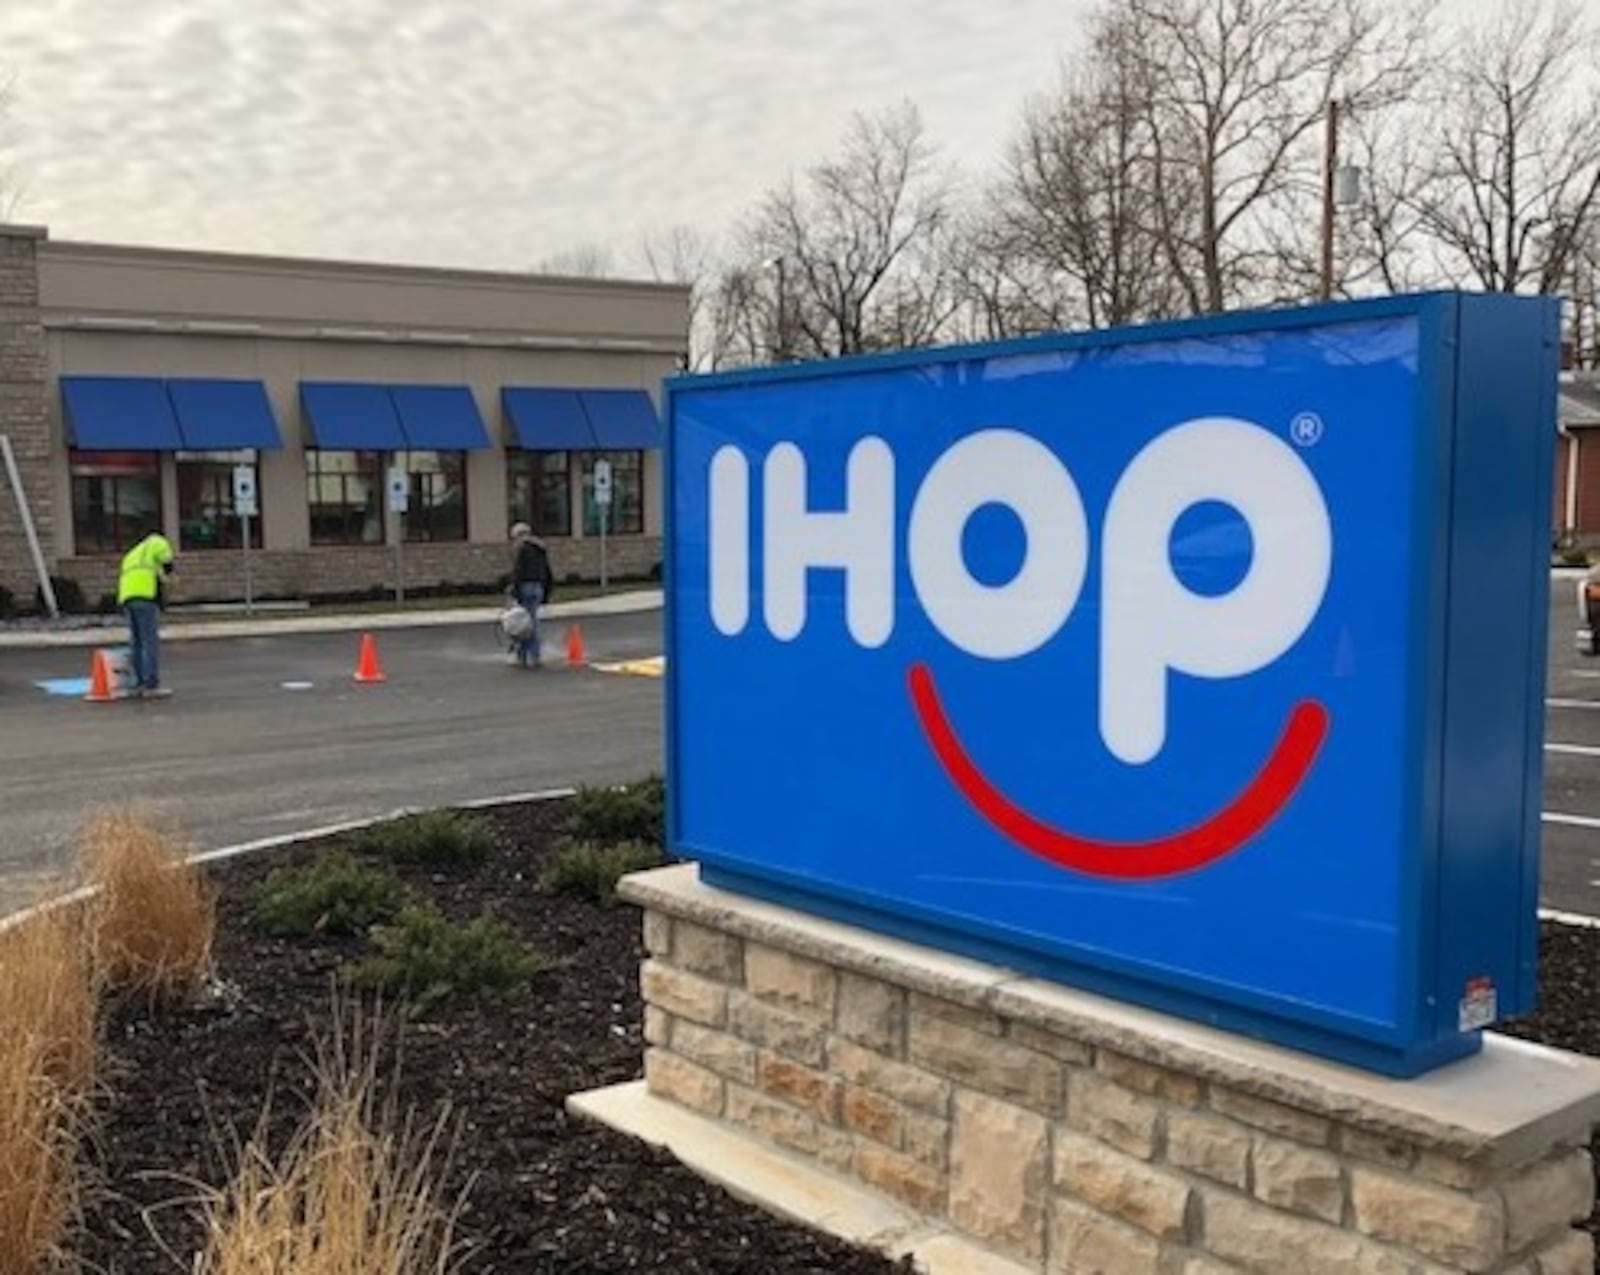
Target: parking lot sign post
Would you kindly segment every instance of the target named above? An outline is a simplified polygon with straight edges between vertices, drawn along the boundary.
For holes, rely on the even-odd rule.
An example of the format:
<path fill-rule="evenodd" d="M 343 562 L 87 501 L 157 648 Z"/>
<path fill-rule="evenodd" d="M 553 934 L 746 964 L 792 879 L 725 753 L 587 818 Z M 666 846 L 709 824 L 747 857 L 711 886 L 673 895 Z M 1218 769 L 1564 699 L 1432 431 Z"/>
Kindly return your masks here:
<path fill-rule="evenodd" d="M 238 465 L 233 469 L 232 479 L 234 510 L 241 522 L 241 536 L 243 559 L 244 601 L 247 615 L 253 614 L 253 591 L 251 549 L 251 521 L 259 514 L 258 497 L 255 469 L 252 465 Z"/>
<path fill-rule="evenodd" d="M 607 587 L 608 579 L 607 545 L 609 516 L 613 498 L 613 472 L 611 462 L 603 457 L 596 460 L 594 468 L 594 497 L 596 501 L 600 533 L 600 583 L 602 590 Z"/>
<path fill-rule="evenodd" d="M 404 556 L 405 528 L 405 519 L 409 509 L 410 481 L 408 470 L 393 466 L 387 472 L 387 507 L 397 517 L 395 553 L 396 561 L 396 606 L 403 606 L 405 598 Z"/>

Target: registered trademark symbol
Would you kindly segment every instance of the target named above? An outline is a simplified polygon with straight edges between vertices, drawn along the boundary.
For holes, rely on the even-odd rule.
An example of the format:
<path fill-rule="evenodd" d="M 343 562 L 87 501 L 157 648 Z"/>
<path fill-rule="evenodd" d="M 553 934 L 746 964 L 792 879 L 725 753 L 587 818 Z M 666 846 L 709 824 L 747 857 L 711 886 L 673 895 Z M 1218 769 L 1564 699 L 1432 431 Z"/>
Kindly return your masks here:
<path fill-rule="evenodd" d="M 1305 412 L 1296 416 L 1291 423 L 1290 430 L 1291 437 L 1295 444 L 1301 447 L 1310 447 L 1316 445 L 1323 435 L 1324 423 L 1321 417 L 1313 412 Z"/>

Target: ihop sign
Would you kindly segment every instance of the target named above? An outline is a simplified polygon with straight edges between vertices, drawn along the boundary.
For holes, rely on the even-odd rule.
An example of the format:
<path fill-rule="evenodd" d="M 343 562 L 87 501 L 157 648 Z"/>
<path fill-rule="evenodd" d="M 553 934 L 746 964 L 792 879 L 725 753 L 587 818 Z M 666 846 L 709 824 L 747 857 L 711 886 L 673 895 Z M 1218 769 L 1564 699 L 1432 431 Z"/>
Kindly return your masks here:
<path fill-rule="evenodd" d="M 671 843 L 714 883 L 1387 1072 L 1410 1075 L 1474 1050 L 1482 1026 L 1533 1004 L 1556 304 L 1517 298 L 1438 295 L 670 381 L 668 732 Z"/>

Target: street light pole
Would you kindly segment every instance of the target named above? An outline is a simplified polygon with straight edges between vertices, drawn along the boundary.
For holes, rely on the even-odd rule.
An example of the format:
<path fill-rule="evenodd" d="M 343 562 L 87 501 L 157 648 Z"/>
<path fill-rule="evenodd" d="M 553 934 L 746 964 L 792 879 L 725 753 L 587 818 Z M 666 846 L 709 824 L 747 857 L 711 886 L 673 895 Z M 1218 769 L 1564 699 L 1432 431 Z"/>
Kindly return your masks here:
<path fill-rule="evenodd" d="M 786 259 L 780 255 L 766 260 L 763 265 L 774 272 L 776 277 L 776 310 L 775 361 L 781 363 L 789 361 L 786 316 Z"/>

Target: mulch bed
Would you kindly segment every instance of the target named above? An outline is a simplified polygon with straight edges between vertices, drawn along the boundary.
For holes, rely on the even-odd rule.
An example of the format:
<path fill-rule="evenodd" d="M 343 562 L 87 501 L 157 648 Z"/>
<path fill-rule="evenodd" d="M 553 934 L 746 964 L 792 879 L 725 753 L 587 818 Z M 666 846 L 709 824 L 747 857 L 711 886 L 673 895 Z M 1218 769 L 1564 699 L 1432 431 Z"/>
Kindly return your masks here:
<path fill-rule="evenodd" d="M 454 921 L 492 914 L 561 966 L 506 1002 L 438 1006 L 406 1024 L 397 1099 L 427 1121 L 447 1105 L 460 1131 L 444 1194 L 466 1192 L 460 1230 L 472 1246 L 467 1272 L 738 1272 L 879 1275 L 908 1268 L 775 1219 L 713 1188 L 665 1155 L 603 1128 L 567 1118 L 562 1107 L 568 1094 L 635 1078 L 641 1071 L 640 918 L 636 909 L 542 895 L 534 886 L 560 820 L 559 805 L 541 803 L 486 812 L 499 846 L 482 868 L 448 872 L 395 868 Z M 166 1275 L 188 1268 L 199 1241 L 193 1184 L 225 1182 L 231 1158 L 269 1108 L 275 1128 L 286 1129 L 305 1110 L 315 1029 L 327 1022 L 337 970 L 364 949 L 361 939 L 264 939 L 248 924 L 248 893 L 271 869 L 314 860 L 326 846 L 240 860 L 214 870 L 222 888 L 217 959 L 220 992 L 206 1005 L 176 1012 L 122 1004 L 110 1014 L 108 1081 L 90 1159 L 93 1182 L 74 1256 L 106 1275 Z M 1568 1049 L 1600 1055 L 1600 931 L 1546 924 L 1543 931 L 1540 1012 L 1503 1029 Z M 1600 1208 L 1589 1227 L 1600 1234 Z"/>
<path fill-rule="evenodd" d="M 467 1190 L 459 1230 L 473 1248 L 463 1270 L 479 1275 L 495 1272 L 807 1272 L 876 1275 L 904 1269 L 880 1257 L 774 1219 L 701 1180 L 662 1152 L 563 1113 L 568 1094 L 638 1077 L 642 1069 L 641 1006 L 636 983 L 643 954 L 638 910 L 543 895 L 534 886 L 560 816 L 550 802 L 484 813 L 496 830 L 499 850 L 480 868 L 445 873 L 395 868 L 456 922 L 490 914 L 510 925 L 529 946 L 564 963 L 506 1001 L 439 1005 L 405 1026 L 398 1085 L 399 1104 L 428 1124 L 446 1103 L 460 1131 L 443 1193 L 451 1200 Z M 87 1214 L 75 1251 L 87 1269 L 114 1275 L 169 1275 L 189 1268 L 200 1231 L 191 1205 L 197 1182 L 225 1182 L 231 1151 L 253 1133 L 265 1105 L 284 1129 L 300 1118 L 309 1094 L 313 1021 L 328 1021 L 337 968 L 363 950 L 361 939 L 264 939 L 248 922 L 248 891 L 274 868 L 312 860 L 322 849 L 303 847 L 219 866 L 218 996 L 206 1007 L 153 1012 L 139 1004 L 120 1005 L 109 1016 L 109 1091 L 101 1101 Z"/>

